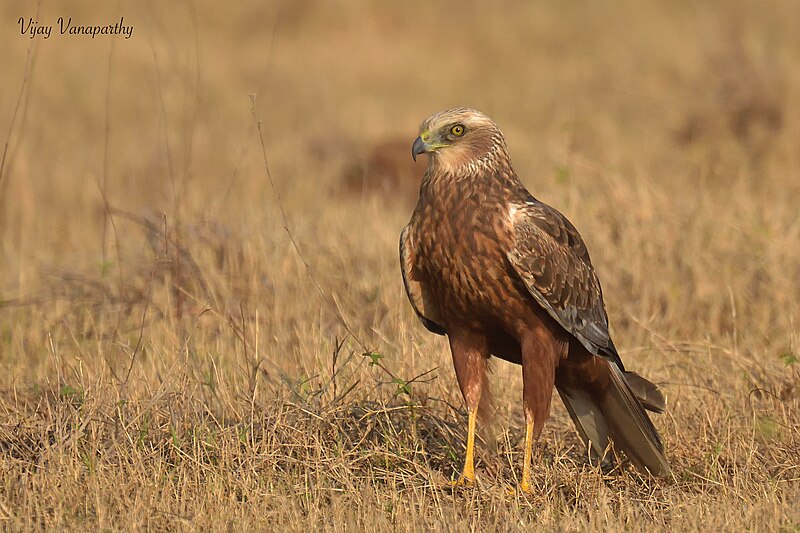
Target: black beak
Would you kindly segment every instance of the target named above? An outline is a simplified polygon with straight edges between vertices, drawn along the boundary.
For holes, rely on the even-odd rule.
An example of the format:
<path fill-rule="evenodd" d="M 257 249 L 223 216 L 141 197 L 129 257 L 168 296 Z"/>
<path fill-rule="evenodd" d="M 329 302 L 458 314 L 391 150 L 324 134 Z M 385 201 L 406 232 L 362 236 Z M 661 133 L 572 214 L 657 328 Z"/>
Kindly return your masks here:
<path fill-rule="evenodd" d="M 423 141 L 421 137 L 417 137 L 414 142 L 412 146 L 412 157 L 415 162 L 418 155 L 426 152 L 427 147 L 425 142 Z"/>

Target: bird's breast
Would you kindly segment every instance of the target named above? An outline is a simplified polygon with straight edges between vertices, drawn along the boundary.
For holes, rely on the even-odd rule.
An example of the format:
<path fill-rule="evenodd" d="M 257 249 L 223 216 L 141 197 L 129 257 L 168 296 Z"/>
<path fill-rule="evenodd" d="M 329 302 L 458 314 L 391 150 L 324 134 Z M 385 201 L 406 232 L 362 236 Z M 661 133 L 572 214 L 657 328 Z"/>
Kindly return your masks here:
<path fill-rule="evenodd" d="M 447 315 L 457 315 L 460 319 L 474 321 L 488 320 L 500 313 L 505 294 L 514 289 L 507 267 L 507 262 L 504 250 L 511 244 L 506 241 L 511 237 L 501 218 L 502 207 L 498 199 L 474 195 L 436 199 L 418 207 L 415 240 L 418 244 L 418 259 L 421 272 Z"/>

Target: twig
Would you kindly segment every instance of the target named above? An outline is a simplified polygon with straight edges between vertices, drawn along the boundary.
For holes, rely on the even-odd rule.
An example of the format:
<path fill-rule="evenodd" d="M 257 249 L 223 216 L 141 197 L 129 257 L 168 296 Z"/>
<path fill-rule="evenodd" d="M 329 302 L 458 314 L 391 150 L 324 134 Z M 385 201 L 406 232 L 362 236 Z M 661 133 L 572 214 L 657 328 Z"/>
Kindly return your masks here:
<path fill-rule="evenodd" d="M 103 262 L 104 270 L 108 262 L 106 240 L 109 221 L 113 230 L 119 282 L 119 300 L 125 302 L 125 291 L 118 232 L 115 220 L 111 212 L 111 208 L 107 193 L 109 168 L 109 155 L 111 92 L 111 82 L 114 47 L 115 42 L 113 39 L 109 52 L 108 69 L 105 102 L 105 129 L 103 163 L 103 179 L 102 186 L 97 182 L 103 202 L 105 213 L 103 221 L 102 246 Z M 117 318 L 111 338 L 115 340 L 120 324 L 121 316 L 118 312 Z"/>
<path fill-rule="evenodd" d="M 276 198 L 282 220 L 283 228 L 286 232 L 292 245 L 301 261 L 304 265 L 309 276 L 328 307 L 332 310 L 348 333 L 359 345 L 365 352 L 369 351 L 367 347 L 353 331 L 335 304 L 322 288 L 315 275 L 310 265 L 304 256 L 294 236 L 289 227 L 288 218 L 285 211 L 280 193 L 276 187 L 269 168 L 268 158 L 263 135 L 262 124 L 256 113 L 255 106 L 256 95 L 251 93 L 251 113 L 256 124 L 262 152 L 265 171 L 266 176 Z"/>
<path fill-rule="evenodd" d="M 148 289 L 145 301 L 145 306 L 142 315 L 140 328 L 136 346 L 131 354 L 129 367 L 126 372 L 125 378 L 122 384 L 123 391 L 127 386 L 132 370 L 136 357 L 140 351 L 143 343 L 143 333 L 145 326 L 147 313 L 149 308 L 152 288 L 156 268 L 157 260 L 154 259 L 149 282 L 148 285 Z"/>
<path fill-rule="evenodd" d="M 31 40 L 26 55 L 26 61 L 22 83 L 12 115 L 11 121 L 0 161 L 0 202 L 2 202 L 4 186 L 4 174 L 9 146 L 19 110 L 29 81 L 32 68 L 32 55 L 35 40 Z M 38 21 L 41 8 L 41 0 L 37 1 L 37 9 L 36 18 Z"/>

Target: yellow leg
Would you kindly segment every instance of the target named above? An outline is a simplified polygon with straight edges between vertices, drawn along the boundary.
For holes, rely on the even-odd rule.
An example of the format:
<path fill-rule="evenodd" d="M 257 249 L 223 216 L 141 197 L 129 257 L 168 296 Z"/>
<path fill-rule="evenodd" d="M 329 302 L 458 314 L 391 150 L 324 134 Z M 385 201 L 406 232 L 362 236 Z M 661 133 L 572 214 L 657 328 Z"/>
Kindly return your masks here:
<path fill-rule="evenodd" d="M 474 463 L 474 447 L 476 426 L 477 414 L 475 410 L 469 411 L 467 447 L 464 467 L 461 475 L 454 485 L 458 486 L 471 485 L 475 482 Z"/>
<path fill-rule="evenodd" d="M 525 447 L 523 461 L 523 466 L 522 479 L 520 485 L 521 492 L 529 493 L 532 491 L 531 480 L 531 463 L 533 439 L 533 429 L 534 423 L 532 419 L 526 420 L 526 428 Z"/>

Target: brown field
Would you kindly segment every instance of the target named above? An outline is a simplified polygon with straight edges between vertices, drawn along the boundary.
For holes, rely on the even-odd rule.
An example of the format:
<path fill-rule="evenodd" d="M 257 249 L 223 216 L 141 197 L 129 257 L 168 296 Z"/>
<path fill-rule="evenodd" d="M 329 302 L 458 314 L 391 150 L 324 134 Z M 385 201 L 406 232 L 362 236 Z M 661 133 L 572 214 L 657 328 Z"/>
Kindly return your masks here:
<path fill-rule="evenodd" d="M 128 2 L 48 2 L 41 4 L 40 23 L 56 25 L 49 40 L 20 35 L 18 17 L 36 17 L 35 2 L 3 2 L 0 144 L 5 149 L 0 177 L 0 528 L 7 530 L 521 531 L 800 530 L 800 30 L 797 1 L 659 2 L 334 2 L 289 0 L 220 7 L 221 2 Z M 582 232 L 600 277 L 616 342 L 627 365 L 661 385 L 668 397 L 668 413 L 653 418 L 662 433 L 675 476 L 668 480 L 643 479 L 626 464 L 606 473 L 590 465 L 559 399 L 534 455 L 534 495 L 510 492 L 520 474 L 523 433 L 520 369 L 501 362 L 493 365 L 497 420 L 478 447 L 478 488 L 452 491 L 447 482 L 461 469 L 467 420 L 444 339 L 426 332 L 408 304 L 399 274 L 397 240 L 414 204 L 403 181 L 416 171 L 409 154 L 418 124 L 431 113 L 455 105 L 472 105 L 493 117 L 504 130 L 516 168 L 533 194 L 564 212 Z M 131 38 L 56 35 L 59 15 L 81 24 L 115 23 L 121 15 L 135 29 Z M 379 183 L 353 187 L 352 169 L 378 166 L 396 174 Z M 375 146 L 391 146 L 405 138 L 408 167 L 394 154 L 375 156 Z"/>

